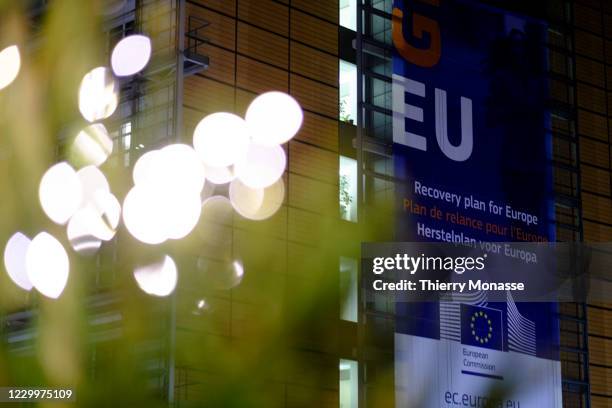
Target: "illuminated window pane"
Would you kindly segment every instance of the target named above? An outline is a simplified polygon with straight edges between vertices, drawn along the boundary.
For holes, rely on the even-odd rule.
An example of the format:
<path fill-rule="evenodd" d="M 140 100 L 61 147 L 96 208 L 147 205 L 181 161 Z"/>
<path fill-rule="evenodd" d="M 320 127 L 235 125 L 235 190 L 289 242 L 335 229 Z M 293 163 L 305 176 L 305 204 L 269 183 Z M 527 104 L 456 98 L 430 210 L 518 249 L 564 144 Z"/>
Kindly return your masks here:
<path fill-rule="evenodd" d="M 357 361 L 341 359 L 339 364 L 340 374 L 340 395 L 339 402 L 340 400 L 339 408 L 358 408 L 358 365 Z"/>
<path fill-rule="evenodd" d="M 356 124 L 357 110 L 357 72 L 356 65 L 342 60 L 340 60 L 339 65 L 339 120 L 346 122 Z"/>
<path fill-rule="evenodd" d="M 340 318 L 347 321 L 356 322 L 358 321 L 358 264 L 356 258 L 340 257 L 340 297 L 341 301 L 340 308 Z"/>
<path fill-rule="evenodd" d="M 340 215 L 341 219 L 352 222 L 357 222 L 358 219 L 357 214 L 357 161 L 351 158 L 340 156 L 339 169 L 339 199 Z"/>
<path fill-rule="evenodd" d="M 130 157 L 129 157 L 131 145 L 131 136 L 132 126 L 131 122 L 127 122 L 123 124 L 122 123 L 120 131 L 121 145 L 123 154 L 124 162 L 124 166 L 129 166 Z"/>
<path fill-rule="evenodd" d="M 351 30 L 356 31 L 357 5 L 357 0 L 340 0 L 339 3 L 340 25 Z"/>

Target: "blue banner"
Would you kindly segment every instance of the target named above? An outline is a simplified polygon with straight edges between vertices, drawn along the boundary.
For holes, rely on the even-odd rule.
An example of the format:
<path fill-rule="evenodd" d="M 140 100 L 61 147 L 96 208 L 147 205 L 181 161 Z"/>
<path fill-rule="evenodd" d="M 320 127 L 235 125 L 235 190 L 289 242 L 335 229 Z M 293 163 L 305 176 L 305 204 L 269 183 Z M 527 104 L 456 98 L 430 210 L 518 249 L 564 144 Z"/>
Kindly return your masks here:
<path fill-rule="evenodd" d="M 543 22 L 466 0 L 395 0 L 393 7 L 393 153 L 398 211 L 395 241 L 433 241 L 475 243 L 481 241 L 555 241 L 555 232 L 552 187 L 550 116 L 547 106 L 547 55 L 545 47 L 547 28 Z M 501 368 L 504 364 L 540 367 L 552 377 L 550 387 L 536 396 L 516 391 L 525 406 L 561 407 L 561 399 L 557 305 L 550 303 L 528 304 L 514 302 L 509 294 L 507 303 L 489 302 L 482 294 L 474 293 L 451 302 L 397 305 L 396 335 L 398 406 L 444 406 L 446 393 L 441 391 L 430 403 L 411 405 L 405 399 L 411 386 L 404 387 L 398 377 L 408 375 L 416 360 L 408 352 L 436 352 L 437 342 L 446 344 L 443 354 L 453 361 L 457 376 L 437 381 L 467 384 L 463 392 L 471 395 L 475 383 L 463 379 L 476 376 L 494 381 L 515 377 L 512 372 Z M 462 347 L 469 358 L 455 356 L 448 347 Z M 524 356 L 513 361 L 510 355 Z"/>

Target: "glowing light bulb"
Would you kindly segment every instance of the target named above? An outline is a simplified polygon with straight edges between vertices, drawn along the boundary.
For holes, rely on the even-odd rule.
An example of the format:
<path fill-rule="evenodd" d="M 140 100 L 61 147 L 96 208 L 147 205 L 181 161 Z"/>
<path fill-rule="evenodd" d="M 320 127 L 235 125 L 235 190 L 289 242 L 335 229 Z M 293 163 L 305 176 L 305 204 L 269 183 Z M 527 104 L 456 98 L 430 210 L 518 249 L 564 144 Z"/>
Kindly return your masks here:
<path fill-rule="evenodd" d="M 62 162 L 50 167 L 42 177 L 39 188 L 39 197 L 42 208 L 49 218 L 54 222 L 58 224 L 65 224 L 81 205 L 83 193 L 82 185 L 77 174 L 71 166 L 64 162 Z"/>
<path fill-rule="evenodd" d="M 175 289 L 177 281 L 177 270 L 176 265 L 172 258 L 166 255 L 162 261 L 144 266 L 138 267 L 134 270 L 134 277 L 139 287 L 146 293 L 151 295 L 163 297 L 171 294 Z"/>
<path fill-rule="evenodd" d="M 194 148 L 205 165 L 216 167 L 222 167 L 232 165 L 243 157 L 247 149 L 249 141 L 249 136 L 246 122 L 238 116 L 230 113 L 223 112 L 219 112 L 208 115 L 198 123 L 194 132 L 193 141 Z"/>
<path fill-rule="evenodd" d="M 11 236 L 6 245 L 4 253 L 4 264 L 7 272 L 11 280 L 17 285 L 23 289 L 29 291 L 33 286 L 28 278 L 26 268 L 26 254 L 31 241 L 27 236 L 20 232 L 17 232 Z"/>
<path fill-rule="evenodd" d="M 273 146 L 267 146 L 251 143 L 244 159 L 236 163 L 234 168 L 237 177 L 247 186 L 253 188 L 264 188 L 270 186 L 280 178 L 285 170 L 286 162 L 286 155 L 282 147 L 277 145 Z"/>
<path fill-rule="evenodd" d="M 118 86 L 112 75 L 108 69 L 104 67 L 97 67 L 85 75 L 81 83 L 79 91 L 79 108 L 83 117 L 90 122 L 98 121 L 109 117 L 115 110 L 118 104 Z"/>
<path fill-rule="evenodd" d="M 0 53 L 0 90 L 8 86 L 14 81 L 18 74 L 20 69 L 21 61 L 19 50 L 17 45 L 13 45 L 3 49 Z"/>
<path fill-rule="evenodd" d="M 131 35 L 124 38 L 117 43 L 112 51 L 111 60 L 112 71 L 118 76 L 128 76 L 136 74 L 145 68 L 149 61 L 151 56 L 151 41 L 147 36 L 141 35 Z"/>
<path fill-rule="evenodd" d="M 303 112 L 296 100 L 288 94 L 274 91 L 265 93 L 258 96 L 252 101 L 247 110 L 245 117 L 248 128 L 253 141 L 259 144 L 271 146 L 284 143 L 293 138 L 300 128 L 303 120 Z"/>
<path fill-rule="evenodd" d="M 69 259 L 63 247 L 59 241 L 47 232 L 41 232 L 32 240 L 27 250 L 26 257 L 26 268 L 28 279 L 37 290 L 48 298 L 58 298 L 63 291 L 67 282 L 69 273 Z"/>
<path fill-rule="evenodd" d="M 83 162 L 88 165 L 99 166 L 105 162 L 112 152 L 113 148 L 113 143 L 108 134 L 107 130 L 103 124 L 97 123 L 86 127 L 77 135 L 72 145 L 71 152 L 79 162 Z"/>

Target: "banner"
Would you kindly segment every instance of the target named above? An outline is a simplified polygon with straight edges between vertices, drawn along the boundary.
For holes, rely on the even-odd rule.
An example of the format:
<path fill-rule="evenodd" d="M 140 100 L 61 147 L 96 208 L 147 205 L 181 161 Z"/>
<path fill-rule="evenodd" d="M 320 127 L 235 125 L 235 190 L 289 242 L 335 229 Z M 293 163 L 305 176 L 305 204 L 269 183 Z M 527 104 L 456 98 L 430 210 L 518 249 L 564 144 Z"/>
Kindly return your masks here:
<path fill-rule="evenodd" d="M 541 22 L 467 0 L 395 0 L 393 7 L 393 152 L 399 215 L 396 224 L 396 241 L 431 241 L 471 243 L 498 241 L 546 242 L 555 240 L 552 198 L 550 115 L 547 109 L 547 56 L 544 46 L 547 27 Z M 556 303 L 516 303 L 509 294 L 506 302 L 490 302 L 484 293 L 475 292 L 435 302 L 411 304 L 398 302 L 396 309 L 396 407 L 561 407 L 561 374 L 558 349 L 559 333 Z"/>

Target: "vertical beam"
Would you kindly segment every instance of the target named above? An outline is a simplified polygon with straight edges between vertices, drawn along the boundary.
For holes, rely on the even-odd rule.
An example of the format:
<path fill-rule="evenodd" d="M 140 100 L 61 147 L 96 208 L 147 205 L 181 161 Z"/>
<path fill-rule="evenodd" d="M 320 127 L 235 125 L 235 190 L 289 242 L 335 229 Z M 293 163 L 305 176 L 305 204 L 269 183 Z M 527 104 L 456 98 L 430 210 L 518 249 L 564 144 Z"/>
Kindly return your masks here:
<path fill-rule="evenodd" d="M 365 184 L 363 168 L 363 137 L 364 119 L 363 82 L 363 16 L 364 8 L 362 2 L 367 0 L 356 0 L 357 5 L 356 28 L 356 39 L 355 43 L 357 76 L 357 106 L 356 129 L 356 148 L 357 170 L 357 218 L 358 224 L 364 225 L 365 222 L 364 217 L 364 188 Z M 358 407 L 365 407 L 366 403 L 365 386 L 366 382 L 365 373 L 364 347 L 365 329 L 365 295 L 364 291 L 365 285 L 362 283 L 358 292 L 357 353 L 358 371 Z M 361 267 L 361 262 L 358 263 L 358 281 L 364 276 Z"/>
<path fill-rule="evenodd" d="M 181 142 L 183 127 L 182 107 L 183 103 L 184 75 L 184 63 L 185 59 L 184 52 L 185 26 L 186 15 L 185 14 L 185 0 L 176 0 L 176 6 L 177 30 L 176 35 L 177 49 L 176 72 L 176 77 L 174 101 L 175 101 L 174 110 L 174 139 L 177 143 Z"/>
<path fill-rule="evenodd" d="M 183 111 L 182 107 L 183 103 L 184 53 L 185 23 L 185 0 L 175 0 L 176 12 L 176 24 L 177 28 L 176 33 L 176 71 L 174 101 L 174 126 L 172 138 L 176 143 L 180 143 L 182 138 L 183 126 Z M 169 332 L 168 357 L 167 390 L 168 402 L 170 406 L 175 406 L 176 362 L 176 331 L 177 297 L 177 290 L 176 288 L 171 297 L 171 301 L 169 321 Z"/>
<path fill-rule="evenodd" d="M 576 173 L 577 177 L 576 186 L 578 209 L 577 207 L 578 230 L 578 241 L 584 242 L 584 230 L 582 210 L 582 191 L 581 172 L 580 149 L 580 136 L 578 120 L 578 103 L 576 73 L 575 23 L 574 0 L 566 0 L 566 10 L 568 13 L 567 19 L 571 28 L 571 35 L 570 39 L 571 51 L 571 61 L 570 66 L 572 70 L 571 77 L 573 91 L 574 117 L 574 130 L 576 162 Z M 582 344 L 583 352 L 579 359 L 581 359 L 582 367 L 581 379 L 586 385 L 584 389 L 581 389 L 582 399 L 585 408 L 591 408 L 591 396 L 590 377 L 589 373 L 590 363 L 588 345 L 588 335 L 587 308 L 586 303 L 580 303 L 576 305 L 578 317 L 581 321 L 579 325 L 579 331 L 578 335 Z"/>

